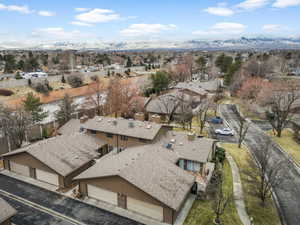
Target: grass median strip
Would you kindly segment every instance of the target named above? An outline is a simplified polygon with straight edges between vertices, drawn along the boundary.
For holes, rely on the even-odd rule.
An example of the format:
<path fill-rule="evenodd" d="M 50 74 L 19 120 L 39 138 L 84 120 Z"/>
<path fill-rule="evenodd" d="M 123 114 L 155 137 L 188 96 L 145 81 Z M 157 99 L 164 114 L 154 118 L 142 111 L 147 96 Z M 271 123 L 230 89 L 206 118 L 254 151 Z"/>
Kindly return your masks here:
<path fill-rule="evenodd" d="M 195 200 L 194 204 L 189 213 L 189 214 L 184 223 L 184 225 L 208 225 L 212 224 L 215 217 L 213 209 L 213 205 L 214 201 L 212 197 L 209 195 L 207 200 Z M 234 200 L 232 199 L 229 204 L 225 210 L 225 213 L 221 217 L 223 224 L 230 225 L 242 225 L 235 207 Z M 231 169 L 229 163 L 225 160 L 224 167 L 224 184 L 223 182 L 224 193 L 233 194 L 233 186 Z"/>
<path fill-rule="evenodd" d="M 281 224 L 278 216 L 276 207 L 272 199 L 268 199 L 266 206 L 264 208 L 261 204 L 261 201 L 255 192 L 255 183 L 251 182 L 248 177 L 243 171 L 252 169 L 249 164 L 249 160 L 252 160 L 249 153 L 244 146 L 240 150 L 236 144 L 228 143 L 224 143 L 220 145 L 227 150 L 234 159 L 238 166 L 240 171 L 241 180 L 244 194 L 246 209 L 249 216 L 253 218 L 253 223 L 259 225 L 277 225 Z"/>
<path fill-rule="evenodd" d="M 271 130 L 267 132 L 277 144 L 291 156 L 294 158 L 296 162 L 300 164 L 300 145 L 298 144 L 294 138 L 294 133 L 292 130 L 288 129 L 284 129 L 280 138 L 275 135 L 274 134 Z"/>

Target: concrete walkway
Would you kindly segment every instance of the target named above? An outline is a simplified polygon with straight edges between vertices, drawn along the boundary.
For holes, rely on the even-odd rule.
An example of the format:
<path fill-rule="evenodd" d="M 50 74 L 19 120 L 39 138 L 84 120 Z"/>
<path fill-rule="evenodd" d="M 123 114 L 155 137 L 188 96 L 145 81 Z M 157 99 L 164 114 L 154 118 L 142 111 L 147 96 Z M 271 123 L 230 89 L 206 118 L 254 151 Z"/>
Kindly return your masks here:
<path fill-rule="evenodd" d="M 234 199 L 237 211 L 239 216 L 241 220 L 244 225 L 251 225 L 250 219 L 248 214 L 247 214 L 245 206 L 243 193 L 241 181 L 238 167 L 233 158 L 227 153 L 226 152 L 226 156 L 229 163 L 231 167 L 233 180 L 233 189 Z"/>

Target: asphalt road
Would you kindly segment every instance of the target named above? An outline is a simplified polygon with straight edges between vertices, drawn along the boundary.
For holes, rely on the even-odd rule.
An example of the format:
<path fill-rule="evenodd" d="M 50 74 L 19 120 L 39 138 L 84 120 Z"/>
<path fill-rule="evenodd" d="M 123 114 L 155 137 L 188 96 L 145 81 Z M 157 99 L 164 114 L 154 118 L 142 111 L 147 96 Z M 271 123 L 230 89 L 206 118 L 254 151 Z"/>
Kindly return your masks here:
<path fill-rule="evenodd" d="M 4 175 L 0 174 L 0 190 L 7 192 L 49 209 L 73 219 L 85 224 L 92 225 L 142 225 L 139 223 L 134 221 L 109 212 L 101 209 L 81 202 L 38 187 Z M 44 223 L 48 225 L 56 224 L 61 225 L 69 225 L 69 223 L 55 219 L 50 215 L 46 215 L 31 208 L 27 205 L 13 200 L 8 200 L 14 206 L 21 209 L 18 213 L 15 220 L 17 225 L 35 224 L 44 225 L 43 221 L 53 221 L 53 223 Z M 41 219 L 41 223 L 37 222 Z"/>
<path fill-rule="evenodd" d="M 237 143 L 236 142 L 236 138 L 234 136 L 230 136 L 226 135 L 215 134 L 215 130 L 218 129 L 222 129 L 228 127 L 224 124 L 216 124 L 209 122 L 210 126 L 209 133 L 210 131 L 210 137 L 211 137 L 220 141 L 221 142 Z"/>
<path fill-rule="evenodd" d="M 18 212 L 12 219 L 12 223 L 16 224 L 17 225 L 72 225 L 72 223 L 70 223 L 47 213 L 42 212 L 38 210 L 20 202 L 12 199 L 3 195 L 0 192 L 0 197 L 8 202 L 11 206 L 15 208 Z"/>
<path fill-rule="evenodd" d="M 279 206 L 281 210 L 282 216 L 287 225 L 300 225 L 300 175 L 294 164 L 287 160 L 286 167 L 282 167 L 282 172 L 281 174 L 283 177 L 282 183 L 278 186 L 273 188 L 278 200 Z M 270 137 L 265 134 L 261 129 L 254 125 L 249 127 L 249 129 L 245 139 L 245 142 L 254 155 L 266 144 Z M 231 128 L 237 131 L 238 129 L 235 110 L 234 109 L 235 105 L 221 105 L 219 109 L 220 110 L 220 114 L 229 124 Z M 280 150 L 277 146 L 273 146 L 272 156 L 272 163 L 277 163 L 286 157 Z"/>

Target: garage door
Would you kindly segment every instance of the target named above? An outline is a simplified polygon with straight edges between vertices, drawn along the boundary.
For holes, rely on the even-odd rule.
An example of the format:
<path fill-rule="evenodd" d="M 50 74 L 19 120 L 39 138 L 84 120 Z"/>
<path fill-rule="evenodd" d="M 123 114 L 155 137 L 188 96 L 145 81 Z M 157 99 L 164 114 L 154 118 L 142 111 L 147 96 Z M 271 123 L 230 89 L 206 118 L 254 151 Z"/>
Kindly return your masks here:
<path fill-rule="evenodd" d="M 24 165 L 20 164 L 10 161 L 10 167 L 11 171 L 22 175 L 27 176 L 29 177 L 30 175 L 30 171 L 29 167 Z"/>
<path fill-rule="evenodd" d="M 159 206 L 144 202 L 133 198 L 127 197 L 127 206 L 128 210 L 131 210 L 147 216 L 155 219 L 161 221 L 163 221 L 163 208 Z"/>
<path fill-rule="evenodd" d="M 88 192 L 88 196 L 102 201 L 110 203 L 110 204 L 117 205 L 117 193 L 113 192 L 91 185 L 88 184 L 87 186 Z"/>
<path fill-rule="evenodd" d="M 59 186 L 59 178 L 57 174 L 51 173 L 38 169 L 36 169 L 36 179 L 42 181 L 58 186 Z"/>

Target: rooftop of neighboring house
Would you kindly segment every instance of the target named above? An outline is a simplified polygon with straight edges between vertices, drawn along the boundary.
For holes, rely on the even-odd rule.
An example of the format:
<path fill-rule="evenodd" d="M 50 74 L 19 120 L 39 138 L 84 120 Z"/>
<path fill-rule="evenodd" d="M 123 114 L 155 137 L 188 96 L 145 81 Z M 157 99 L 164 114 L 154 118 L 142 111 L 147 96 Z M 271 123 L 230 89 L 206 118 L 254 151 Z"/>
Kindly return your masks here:
<path fill-rule="evenodd" d="M 199 95 L 206 95 L 207 93 L 207 91 L 203 88 L 201 87 L 200 82 L 181 82 L 177 84 L 174 88 L 179 89 L 185 89 L 193 92 Z"/>
<path fill-rule="evenodd" d="M 175 88 L 187 89 L 192 91 L 201 93 L 214 92 L 221 86 L 221 81 L 218 79 L 213 79 L 215 80 L 203 81 L 199 81 L 185 82 L 181 82 L 176 85 Z"/>
<path fill-rule="evenodd" d="M 62 176 L 66 176 L 92 160 L 99 154 L 95 151 L 107 143 L 98 138 L 84 133 L 74 133 L 76 134 L 56 136 L 48 139 L 46 139 L 38 142 L 20 149 L 1 155 L 4 156 L 10 156 L 22 153 L 27 153 L 40 161 L 55 171 Z"/>
<path fill-rule="evenodd" d="M 210 155 L 217 141 L 213 139 L 202 137 L 197 137 L 194 133 L 190 133 L 175 131 L 170 131 L 162 135 L 156 145 L 161 146 L 165 146 L 169 145 L 169 148 L 173 150 L 178 156 L 180 158 L 203 163 L 207 162 Z"/>
<path fill-rule="evenodd" d="M 58 129 L 58 133 L 63 135 L 67 135 L 75 133 L 79 133 L 80 131 L 81 126 L 82 128 L 82 124 L 79 119 L 72 119 L 70 120 Z"/>
<path fill-rule="evenodd" d="M 188 95 L 183 93 L 176 90 L 153 98 L 147 103 L 146 107 L 146 111 L 151 113 L 164 114 L 171 114 L 175 109 L 175 113 L 178 114 L 182 113 L 182 107 L 179 107 L 180 102 L 190 102 L 188 101 L 192 98 Z M 187 103 L 186 106 L 188 107 Z"/>
<path fill-rule="evenodd" d="M 13 216 L 17 213 L 17 211 L 7 203 L 4 199 L 0 198 L 0 223 L 1 223 L 7 220 Z"/>
<path fill-rule="evenodd" d="M 119 153 L 111 153 L 99 160 L 95 165 L 88 169 L 74 179 L 87 179 L 107 177 L 114 176 L 118 176 L 124 179 L 130 183 L 174 210 L 178 210 L 182 204 L 186 196 L 189 192 L 195 181 L 195 177 L 177 166 L 176 163 L 179 159 L 174 152 L 166 148 L 154 148 L 153 145 L 148 145 L 141 147 L 135 147 L 129 148 Z"/>
<path fill-rule="evenodd" d="M 163 125 L 152 122 L 146 122 L 121 118 L 101 117 L 97 116 L 92 119 L 86 121 L 83 125 L 83 127 L 89 130 L 93 130 L 101 132 L 114 134 L 127 136 L 131 137 L 144 139 L 149 140 L 153 140 L 157 135 L 162 127 L 162 126 Z"/>

